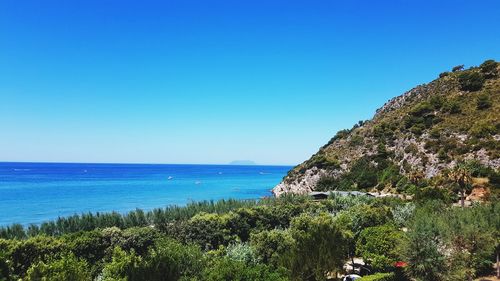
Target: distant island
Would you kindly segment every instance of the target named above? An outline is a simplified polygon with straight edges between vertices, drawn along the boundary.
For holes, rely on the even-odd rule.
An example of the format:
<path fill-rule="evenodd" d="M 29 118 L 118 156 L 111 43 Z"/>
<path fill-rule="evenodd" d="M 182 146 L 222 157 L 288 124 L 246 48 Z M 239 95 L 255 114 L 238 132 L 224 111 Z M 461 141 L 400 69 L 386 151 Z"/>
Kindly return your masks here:
<path fill-rule="evenodd" d="M 255 165 L 257 164 L 253 161 L 249 160 L 235 160 L 231 162 L 230 161 L 229 165 Z"/>

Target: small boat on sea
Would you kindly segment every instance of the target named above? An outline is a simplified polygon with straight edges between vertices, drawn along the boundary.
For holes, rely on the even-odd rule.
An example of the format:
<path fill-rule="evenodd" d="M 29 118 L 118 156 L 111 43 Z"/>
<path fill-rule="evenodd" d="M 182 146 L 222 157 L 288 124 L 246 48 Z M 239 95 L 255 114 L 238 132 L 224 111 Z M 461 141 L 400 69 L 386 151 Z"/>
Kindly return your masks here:
<path fill-rule="evenodd" d="M 171 180 L 174 178 L 171 176 L 170 176 L 166 179 Z"/>

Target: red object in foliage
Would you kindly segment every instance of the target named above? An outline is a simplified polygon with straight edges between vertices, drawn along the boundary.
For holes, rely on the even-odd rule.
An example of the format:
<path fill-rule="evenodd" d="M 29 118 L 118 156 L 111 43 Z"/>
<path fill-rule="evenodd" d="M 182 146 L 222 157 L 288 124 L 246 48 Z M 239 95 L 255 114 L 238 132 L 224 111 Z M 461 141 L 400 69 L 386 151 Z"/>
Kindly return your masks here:
<path fill-rule="evenodd" d="M 396 262 L 395 262 L 394 266 L 399 268 L 404 267 L 406 267 L 408 264 L 406 262 L 402 261 L 398 261 Z"/>

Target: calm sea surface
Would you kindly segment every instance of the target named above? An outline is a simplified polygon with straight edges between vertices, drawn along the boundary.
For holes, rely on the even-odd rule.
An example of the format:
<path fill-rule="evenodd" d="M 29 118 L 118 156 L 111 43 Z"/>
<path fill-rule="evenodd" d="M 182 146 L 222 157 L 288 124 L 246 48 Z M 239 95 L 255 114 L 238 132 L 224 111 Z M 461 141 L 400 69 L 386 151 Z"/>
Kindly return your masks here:
<path fill-rule="evenodd" d="M 183 205 L 191 201 L 214 200 L 225 198 L 247 199 L 273 195 L 270 191 L 292 167 L 286 166 L 249 166 L 213 165 L 99 164 L 39 163 L 5 163 L 0 163 L 0 226 L 15 223 L 27 224 L 38 223 L 55 218 L 84 212 L 100 212 L 117 211 L 122 213 L 138 208 L 146 210 L 174 204 Z"/>

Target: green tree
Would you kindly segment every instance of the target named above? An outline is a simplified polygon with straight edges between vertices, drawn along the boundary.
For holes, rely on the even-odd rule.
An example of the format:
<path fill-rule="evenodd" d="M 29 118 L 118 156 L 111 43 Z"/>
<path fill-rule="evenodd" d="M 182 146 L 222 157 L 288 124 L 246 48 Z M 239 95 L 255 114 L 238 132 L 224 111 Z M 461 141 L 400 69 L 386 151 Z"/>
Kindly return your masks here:
<path fill-rule="evenodd" d="M 294 247 L 295 240 L 292 237 L 289 231 L 285 230 L 279 230 L 275 229 L 268 231 L 262 231 L 251 235 L 251 244 L 255 249 L 256 253 L 262 261 L 263 263 L 271 265 L 277 267 L 284 264 L 284 259 L 290 249 Z"/>
<path fill-rule="evenodd" d="M 143 278 L 153 281 L 157 280 L 161 281 L 174 280 L 178 280 L 183 276 L 196 276 L 201 270 L 203 266 L 202 261 L 202 253 L 197 246 L 183 245 L 175 240 L 163 239 L 156 243 L 155 247 L 151 249 L 147 257 L 144 259 L 145 263 L 146 273 Z"/>
<path fill-rule="evenodd" d="M 124 281 L 141 280 L 142 276 L 142 258 L 136 255 L 134 251 L 128 253 L 118 247 L 116 247 L 113 252 L 112 261 L 106 264 L 103 270 L 103 281 Z"/>
<path fill-rule="evenodd" d="M 347 251 L 345 235 L 337 225 L 332 216 L 322 212 L 321 214 L 314 216 L 307 214 L 303 214 L 293 219 L 291 223 L 290 231 L 292 238 L 296 241 L 288 257 L 288 267 L 294 280 L 325 280 L 328 272 L 336 271 L 341 269 L 345 260 Z"/>
<path fill-rule="evenodd" d="M 381 225 L 383 226 L 378 226 L 366 228 L 361 232 L 357 241 L 356 251 L 358 255 L 362 256 L 376 271 L 387 271 L 392 268 L 394 263 L 399 260 L 400 256 L 399 251 L 399 247 L 403 241 L 403 232 L 390 225 Z"/>
<path fill-rule="evenodd" d="M 444 214 L 444 220 L 446 223 L 446 231 L 442 232 L 447 242 L 450 253 L 450 275 L 452 275 L 458 280 L 467 280 L 472 281 L 475 276 L 479 273 L 489 273 L 492 266 L 492 260 L 498 241 L 495 236 L 495 225 L 494 221 L 500 217 L 499 208 L 493 209 L 481 207 L 474 207 L 465 209 L 455 209 Z"/>
<path fill-rule="evenodd" d="M 149 248 L 155 244 L 155 242 L 164 237 L 159 231 L 154 228 L 150 227 L 134 227 L 123 230 L 113 243 L 116 246 L 118 246 L 126 251 L 130 251 L 132 249 L 139 255 L 144 255 L 148 252 Z"/>
<path fill-rule="evenodd" d="M 87 261 L 91 267 L 92 275 L 94 278 L 99 274 L 102 269 L 102 260 L 111 250 L 111 245 L 112 241 L 108 237 L 104 236 L 101 230 L 94 230 L 92 231 L 86 231 L 64 235 L 61 239 L 68 250 L 75 254 L 79 258 L 81 258 Z"/>
<path fill-rule="evenodd" d="M 15 243 L 12 247 L 10 253 L 10 261 L 11 259 L 14 275 L 23 276 L 31 265 L 40 261 L 46 261 L 59 255 L 63 252 L 67 250 L 67 246 L 59 239 L 53 237 L 38 236 Z"/>
<path fill-rule="evenodd" d="M 444 253 L 440 249 L 444 242 L 441 237 L 440 228 L 441 220 L 434 214 L 439 210 L 433 209 L 429 211 L 424 208 L 417 211 L 410 225 L 407 234 L 407 241 L 404 245 L 402 253 L 405 260 L 408 264 L 407 271 L 408 275 L 418 280 L 429 281 L 441 281 L 446 274 L 445 259 Z"/>
<path fill-rule="evenodd" d="M 203 278 L 200 280 L 213 281 L 257 281 L 255 280 L 264 281 L 284 281 L 288 280 L 283 270 L 274 270 L 268 266 L 260 264 L 247 264 L 241 261 L 237 261 L 229 258 L 217 258 L 209 264 L 205 269 L 203 273 Z"/>
<path fill-rule="evenodd" d="M 458 76 L 458 78 L 461 90 L 468 91 L 477 91 L 481 89 L 483 85 L 485 80 L 482 74 L 478 72 L 467 71 L 462 73 Z"/>
<path fill-rule="evenodd" d="M 225 214 L 222 215 L 210 213 L 199 213 L 190 219 L 186 225 L 184 230 L 185 232 L 185 237 L 188 242 L 193 242 L 208 250 L 213 249 L 217 249 L 219 245 L 227 245 L 236 239 L 236 236 L 231 233 L 228 223 L 229 215 Z"/>
<path fill-rule="evenodd" d="M 354 264 L 354 258 L 356 250 L 356 242 L 362 230 L 366 228 L 386 224 L 392 221 L 392 214 L 390 208 L 383 206 L 377 207 L 365 204 L 360 204 L 338 214 L 335 218 L 339 226 L 345 234 L 347 249 L 347 254 L 351 259 L 352 264 Z"/>
<path fill-rule="evenodd" d="M 481 64 L 480 67 L 482 73 L 483 73 L 489 78 L 496 76 L 498 71 L 497 69 L 498 63 L 493 60 L 487 60 Z"/>
<path fill-rule="evenodd" d="M 149 251 L 149 253 L 144 257 L 137 256 L 134 251 L 128 253 L 118 248 L 114 251 L 113 259 L 111 263 L 106 265 L 103 272 L 104 280 L 118 280 L 137 281 L 141 280 L 156 281 L 167 281 L 178 280 L 186 276 L 197 276 L 201 271 L 203 267 L 203 260 L 202 253 L 197 246 L 183 245 L 179 242 L 169 239 L 160 239 Z"/>
<path fill-rule="evenodd" d="M 31 266 L 27 272 L 25 281 L 37 281 L 41 280 L 48 281 L 88 281 L 92 280 L 87 262 L 76 258 L 72 253 L 67 255 L 63 255 L 60 259 L 57 259 L 46 262 L 41 261 Z"/>

